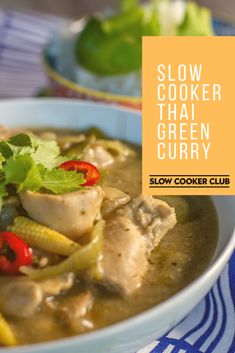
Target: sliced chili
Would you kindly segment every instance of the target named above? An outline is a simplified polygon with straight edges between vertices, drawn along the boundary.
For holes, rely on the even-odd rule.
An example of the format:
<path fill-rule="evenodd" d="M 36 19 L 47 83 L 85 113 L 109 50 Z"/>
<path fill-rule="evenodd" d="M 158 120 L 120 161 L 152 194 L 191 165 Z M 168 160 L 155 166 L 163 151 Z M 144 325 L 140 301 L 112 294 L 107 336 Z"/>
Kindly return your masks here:
<path fill-rule="evenodd" d="M 21 239 L 15 234 L 11 232 L 0 232 L 0 271 L 10 274 L 18 274 L 20 266 L 28 266 L 32 264 L 32 252 L 28 245 Z"/>
<path fill-rule="evenodd" d="M 83 173 L 86 181 L 82 186 L 92 186 L 96 184 L 99 180 L 100 178 L 100 174 L 98 169 L 92 164 L 84 161 L 71 160 L 65 162 L 60 165 L 60 169 L 61 168 L 67 171 L 75 171 Z"/>

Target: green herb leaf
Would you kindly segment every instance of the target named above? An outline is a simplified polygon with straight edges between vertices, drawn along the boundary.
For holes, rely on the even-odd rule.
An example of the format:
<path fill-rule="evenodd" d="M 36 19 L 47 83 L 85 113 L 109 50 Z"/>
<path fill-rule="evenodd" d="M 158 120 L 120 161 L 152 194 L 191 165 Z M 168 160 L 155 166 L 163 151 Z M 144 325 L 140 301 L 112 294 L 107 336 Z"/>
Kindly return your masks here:
<path fill-rule="evenodd" d="M 3 169 L 3 164 L 6 160 L 4 156 L 0 153 L 0 173 Z"/>
<path fill-rule="evenodd" d="M 0 213 L 1 213 L 3 202 L 3 198 L 9 195 L 8 194 L 8 193 L 6 189 L 5 181 L 2 180 L 0 183 Z"/>
<path fill-rule="evenodd" d="M 75 171 L 66 171 L 61 168 L 56 168 L 49 170 L 47 169 L 42 166 L 38 166 L 39 168 L 40 173 L 41 177 L 42 187 L 50 191 L 55 194 L 62 194 L 70 192 L 75 191 L 81 188 L 81 184 L 85 183 L 84 175 L 82 173 L 78 173 Z"/>
<path fill-rule="evenodd" d="M 31 136 L 27 134 L 23 133 L 12 136 L 12 137 L 9 138 L 8 143 L 15 146 L 23 147 L 28 146 L 32 147 L 32 143 Z"/>
<path fill-rule="evenodd" d="M 27 135 L 30 139 L 30 145 L 32 149 L 31 148 L 30 154 L 36 164 L 40 164 L 48 168 L 52 168 L 56 166 L 60 163 L 60 157 L 58 160 L 58 158 L 60 154 L 60 149 L 56 141 L 46 141 L 41 139 L 34 135 Z M 24 148 L 29 145 L 27 140 L 24 137 L 26 145 L 24 145 Z M 22 139 L 23 135 L 22 137 L 21 135 L 21 141 Z M 19 141 L 19 136 L 18 139 Z"/>
<path fill-rule="evenodd" d="M 42 141 L 42 142 L 39 140 L 36 147 L 34 152 L 31 153 L 31 156 L 34 160 L 36 164 L 40 164 L 47 168 L 53 168 L 57 166 L 65 160 L 63 157 L 59 156 L 60 152 L 60 150 L 56 142 L 57 141 Z"/>
<path fill-rule="evenodd" d="M 8 143 L 7 141 L 1 140 L 0 143 L 0 152 L 2 156 L 6 159 L 12 156 L 13 156 L 13 152 L 11 147 Z"/>
<path fill-rule="evenodd" d="M 19 154 L 23 155 L 25 154 L 29 154 L 32 150 L 31 145 L 32 147 L 30 136 L 26 134 L 20 134 L 13 136 L 6 141 L 7 140 L 1 140 L 0 143 L 0 151 L 2 154 L 6 159 Z"/>
<path fill-rule="evenodd" d="M 20 156 L 12 157 L 7 160 L 6 164 L 4 168 L 5 172 L 5 183 L 8 184 L 12 183 L 18 185 L 18 191 L 22 191 L 27 190 L 36 191 L 41 188 L 41 180 L 39 171 L 34 161 L 30 155 L 18 155 Z"/>
<path fill-rule="evenodd" d="M 63 169 L 55 168 L 69 158 L 60 155 L 60 150 L 56 142 L 57 141 L 44 141 L 33 135 L 29 134 L 19 134 L 12 137 L 7 141 L 0 141 L 0 204 L 3 197 L 7 195 L 5 187 L 9 184 L 14 184 L 17 188 L 17 192 L 29 190 L 36 191 L 43 189 L 56 194 L 62 194 L 78 190 L 85 181 L 83 174 L 72 171 L 64 171 Z"/>
<path fill-rule="evenodd" d="M 52 168 L 57 166 L 65 160 L 65 158 L 59 157 L 60 153 L 59 147 L 56 141 L 47 141 L 43 140 L 32 134 L 25 134 L 21 133 L 12 137 L 7 141 L 0 141 L 0 151 L 4 157 L 4 158 L 15 157 L 19 155 L 30 155 L 36 164 L 41 164 L 48 168 Z"/>
<path fill-rule="evenodd" d="M 6 189 L 5 181 L 3 179 L 0 183 L 0 196 L 1 198 L 4 197 L 8 196 L 8 193 Z"/>

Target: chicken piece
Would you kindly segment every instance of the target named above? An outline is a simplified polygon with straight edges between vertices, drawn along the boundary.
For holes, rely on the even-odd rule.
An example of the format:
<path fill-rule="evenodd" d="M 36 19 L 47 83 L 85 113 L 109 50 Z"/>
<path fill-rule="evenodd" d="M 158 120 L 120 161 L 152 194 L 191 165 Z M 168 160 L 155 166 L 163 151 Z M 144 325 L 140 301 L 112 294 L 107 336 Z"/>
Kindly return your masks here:
<path fill-rule="evenodd" d="M 166 202 L 156 199 L 151 196 L 144 195 L 140 195 L 131 201 L 123 207 L 117 210 L 117 214 L 123 217 L 127 217 L 129 219 L 137 226 L 144 238 L 146 242 L 147 255 L 155 248 L 166 233 L 175 226 L 176 222 L 177 222 L 174 208 L 170 207 Z"/>
<path fill-rule="evenodd" d="M 103 189 L 104 193 L 105 193 L 103 202 L 101 206 L 101 212 L 102 216 L 104 219 L 108 216 L 114 211 L 118 208 L 124 205 L 129 201 L 130 201 L 130 196 L 122 191 L 118 189 L 106 186 L 104 186 Z"/>
<path fill-rule="evenodd" d="M 169 229 L 173 228 L 176 223 L 176 218 L 174 209 L 170 207 L 165 202 L 155 199 L 150 196 L 140 196 L 135 198 L 114 212 L 107 220 L 104 234 L 102 250 L 102 257 L 100 261 L 100 265 L 103 272 L 100 283 L 118 292 L 124 296 L 130 295 L 141 285 L 142 279 L 148 268 L 148 258 L 153 248 L 157 246 L 159 242 Z"/>
<path fill-rule="evenodd" d="M 78 134 L 76 135 L 70 135 L 58 136 L 57 138 L 57 142 L 60 147 L 62 150 L 66 150 L 68 149 L 75 144 L 81 143 L 82 142 L 86 140 L 86 136 L 83 134 Z"/>
<path fill-rule="evenodd" d="M 103 199 L 104 193 L 100 186 L 96 186 L 61 195 L 44 194 L 28 191 L 20 193 L 20 198 L 23 206 L 31 218 L 41 223 L 58 231 L 72 239 L 77 239 L 92 228 L 94 222 L 100 218 L 100 207 Z"/>
<path fill-rule="evenodd" d="M 132 156 L 133 156 L 136 154 L 134 150 L 126 144 L 118 140 L 112 140 L 98 139 L 94 144 L 95 146 L 95 144 L 102 147 L 108 152 L 116 159 L 120 161 L 124 161 L 127 157 Z"/>
<path fill-rule="evenodd" d="M 12 278 L 5 278 L 1 279 L 0 284 L 0 311 L 4 314 L 9 316 L 20 317 L 24 318 L 32 316 L 38 309 L 42 302 L 45 297 L 50 296 L 55 296 L 60 294 L 63 292 L 69 290 L 73 286 L 75 278 L 74 274 L 68 273 L 51 279 L 39 282 L 35 282 L 28 279 L 24 277 Z"/>
<path fill-rule="evenodd" d="M 108 152 L 104 147 L 97 145 L 88 145 L 84 150 L 82 156 L 82 158 L 86 161 L 91 163 L 97 167 L 98 168 L 102 169 L 113 164 L 114 160 L 114 159 L 111 153 Z"/>
<path fill-rule="evenodd" d="M 48 130 L 49 131 L 43 131 L 43 132 L 39 134 L 39 138 L 46 141 L 54 141 L 52 140 L 56 141 L 57 137 L 56 133 L 52 131 Z"/>
<path fill-rule="evenodd" d="M 43 298 L 43 294 L 42 290 L 38 284 L 32 281 L 26 279 L 22 278 L 7 279 L 5 278 L 1 280 L 0 285 L 0 311 L 5 315 L 24 318 L 29 317 L 34 314 L 42 302 Z"/>
<path fill-rule="evenodd" d="M 66 135 L 58 135 L 54 132 L 49 130 L 43 132 L 39 135 L 40 139 L 47 141 L 57 141 L 58 144 L 61 149 L 64 150 L 69 149 L 73 144 L 77 144 L 82 142 L 85 141 L 86 137 L 84 134 L 80 134 L 70 135 L 72 134 Z"/>
<path fill-rule="evenodd" d="M 100 264 L 103 273 L 101 283 L 107 287 L 124 295 L 129 295 L 137 289 L 141 285 L 142 279 L 147 270 L 148 266 L 146 251 L 145 241 L 140 232 L 130 219 L 123 217 L 116 217 L 107 222 L 104 234 L 102 252 L 102 256 Z"/>
<path fill-rule="evenodd" d="M 78 319 L 85 316 L 91 309 L 93 305 L 94 301 L 94 297 L 91 291 L 86 290 L 88 291 L 81 293 L 80 294 L 76 296 L 74 295 L 65 299 L 60 306 L 59 313 L 66 321 L 75 320 L 73 319 Z"/>
<path fill-rule="evenodd" d="M 74 285 L 75 279 L 75 275 L 72 273 L 67 273 L 60 276 L 55 277 L 39 282 L 38 282 L 45 296 L 53 296 L 61 294 L 61 293 L 69 290 Z"/>
<path fill-rule="evenodd" d="M 65 298 L 57 309 L 59 317 L 63 319 L 70 327 L 74 333 L 81 332 L 82 329 L 93 328 L 93 323 L 89 320 L 85 318 L 85 317 L 92 308 L 94 301 L 94 297 L 91 291 L 87 291 L 80 294 L 76 296 L 74 295 L 70 297 Z"/>
<path fill-rule="evenodd" d="M 126 158 L 135 154 L 134 150 L 127 145 L 118 140 L 112 140 L 99 139 L 92 141 L 86 145 L 82 152 L 82 158 L 86 161 L 90 162 L 99 168 L 105 168 L 111 165 L 116 161 L 124 161 Z"/>

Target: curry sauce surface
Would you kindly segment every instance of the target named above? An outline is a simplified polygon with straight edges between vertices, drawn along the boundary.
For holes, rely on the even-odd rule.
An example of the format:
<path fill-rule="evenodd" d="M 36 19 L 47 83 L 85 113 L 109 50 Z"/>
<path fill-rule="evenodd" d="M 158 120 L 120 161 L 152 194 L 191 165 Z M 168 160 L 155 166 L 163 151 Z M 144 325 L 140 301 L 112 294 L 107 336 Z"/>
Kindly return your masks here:
<path fill-rule="evenodd" d="M 143 311 L 165 300 L 187 285 L 203 272 L 212 258 L 216 245 L 218 228 L 216 212 L 210 197 L 204 196 L 184 197 L 190 208 L 190 216 L 188 221 L 178 222 L 174 229 L 168 232 L 159 245 L 153 252 L 149 260 L 149 269 L 140 288 L 131 296 L 127 298 L 123 298 L 100 288 L 96 289 L 95 304 L 88 317 L 94 325 L 93 330 L 125 319 Z M 47 303 L 43 305 L 35 315 L 27 319 L 8 319 L 22 343 L 32 343 L 46 341 L 83 333 L 92 329 L 90 328 L 73 331 L 69 329 L 65 322 L 59 318 L 49 298 Z M 104 184 L 121 190 L 133 197 L 141 193 L 141 157 L 139 151 L 136 156 L 131 156 L 124 162 L 117 163 L 105 173 Z M 63 300 L 69 300 L 71 294 L 78 293 L 84 290 L 85 284 L 79 281 L 74 289 L 64 295 Z"/>

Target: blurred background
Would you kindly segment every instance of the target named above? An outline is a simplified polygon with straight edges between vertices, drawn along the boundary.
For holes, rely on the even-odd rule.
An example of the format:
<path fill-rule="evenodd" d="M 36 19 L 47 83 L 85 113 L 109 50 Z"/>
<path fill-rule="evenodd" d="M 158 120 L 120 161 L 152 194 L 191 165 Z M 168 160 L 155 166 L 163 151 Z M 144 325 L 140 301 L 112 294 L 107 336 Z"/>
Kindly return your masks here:
<path fill-rule="evenodd" d="M 41 11 L 47 13 L 71 17 L 77 17 L 86 13 L 90 13 L 108 6 L 112 6 L 118 3 L 118 0 L 0 0 L 0 7 L 4 7 L 22 9 L 29 9 Z M 197 0 L 197 2 L 206 6 L 210 7 L 214 14 L 229 18 L 235 18 L 235 0 Z"/>

